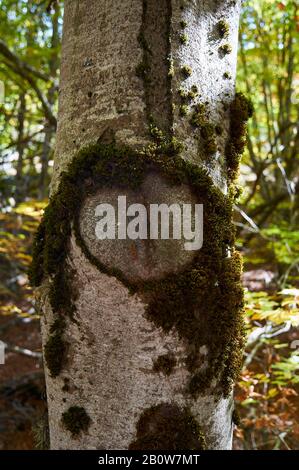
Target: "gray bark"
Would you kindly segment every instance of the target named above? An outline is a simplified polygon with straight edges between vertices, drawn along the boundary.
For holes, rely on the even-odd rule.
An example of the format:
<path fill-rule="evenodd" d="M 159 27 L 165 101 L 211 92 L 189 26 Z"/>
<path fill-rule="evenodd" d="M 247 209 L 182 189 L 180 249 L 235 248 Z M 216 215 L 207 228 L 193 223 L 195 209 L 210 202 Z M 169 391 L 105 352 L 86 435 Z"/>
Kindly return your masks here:
<path fill-rule="evenodd" d="M 227 188 L 223 157 L 229 124 L 228 113 L 221 103 L 233 97 L 236 66 L 238 26 L 240 2 L 208 0 L 186 1 L 184 10 L 180 9 L 182 2 L 178 0 L 166 1 L 148 0 L 147 16 L 144 18 L 142 0 L 66 0 L 63 39 L 58 127 L 54 173 L 52 183 L 52 194 L 57 189 L 61 172 L 81 147 L 89 143 L 94 143 L 112 129 L 117 143 L 139 147 L 149 144 L 147 114 L 149 108 L 161 128 L 172 129 L 185 144 L 184 158 L 207 168 L 213 180 L 224 192 Z M 126 449 L 135 438 L 137 422 L 144 409 L 166 402 L 189 407 L 202 428 L 210 449 L 230 449 L 232 440 L 231 398 L 216 400 L 213 391 L 195 400 L 186 394 L 185 389 L 190 374 L 184 363 L 184 342 L 174 330 L 167 334 L 153 325 L 144 315 L 146 304 L 137 294 L 130 295 L 127 288 L 117 279 L 102 273 L 88 261 L 72 237 L 68 260 L 74 272 L 74 284 L 77 291 L 75 322 L 67 322 L 66 339 L 69 344 L 68 356 L 62 372 L 57 378 L 51 378 L 46 369 L 51 449 Z M 198 154 L 198 142 L 190 131 L 190 125 L 179 116 L 179 99 L 176 91 L 182 84 L 180 70 L 185 64 L 191 67 L 193 74 L 182 83 L 187 87 L 196 84 L 199 88 L 202 102 L 208 101 L 209 118 L 215 124 L 220 122 L 225 130 L 217 142 L 219 150 L 209 165 Z M 188 260 L 188 254 L 178 245 L 176 258 L 167 251 L 154 248 L 157 270 L 150 269 L 146 255 L 134 264 L 128 246 L 115 241 L 104 256 L 106 262 L 123 269 L 128 277 L 155 278 L 167 272 L 177 272 Z M 147 103 L 142 80 L 136 76 L 136 68 L 144 56 L 137 37 L 142 24 L 154 50 L 151 62 L 157 78 L 150 86 L 151 93 Z M 88 430 L 74 440 L 61 424 L 61 415 L 71 406 L 83 406 L 93 421 Z M 152 371 L 154 359 L 167 352 L 172 352 L 178 360 L 174 372 L 168 377 Z M 229 23 L 230 31 L 228 40 L 233 52 L 223 57 L 219 54 L 219 40 L 215 36 L 216 22 L 224 18 Z M 168 190 L 180 201 L 190 200 L 188 189 L 168 188 L 164 181 L 158 179 L 154 188 L 160 202 L 166 202 Z M 47 339 L 53 316 L 45 295 L 42 327 L 44 343 Z M 169 90 L 169 80 L 164 77 L 167 71 L 160 56 L 167 53 L 172 56 L 175 73 Z M 179 38 L 180 20 L 185 20 L 189 41 L 187 45 L 180 44 Z M 83 221 L 80 228 L 85 241 L 91 240 L 92 227 Z M 87 213 L 94 201 L 88 199 L 82 211 L 82 221 Z M 110 197 L 108 191 L 102 190 L 97 195 L 97 201 Z M 170 46 L 163 38 L 168 27 L 171 34 Z M 69 382 L 69 392 L 63 391 L 65 377 Z M 225 71 L 232 75 L 230 80 L 222 78 Z M 178 104 L 173 113 L 171 104 Z"/>

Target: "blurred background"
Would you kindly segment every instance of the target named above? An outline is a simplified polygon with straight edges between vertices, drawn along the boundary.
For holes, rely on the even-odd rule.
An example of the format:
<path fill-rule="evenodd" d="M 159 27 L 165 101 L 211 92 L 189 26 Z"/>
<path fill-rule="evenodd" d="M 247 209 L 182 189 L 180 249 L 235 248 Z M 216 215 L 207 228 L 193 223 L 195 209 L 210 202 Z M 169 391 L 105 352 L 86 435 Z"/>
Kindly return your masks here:
<path fill-rule="evenodd" d="M 251 97 L 256 111 L 249 124 L 247 146 L 242 162 L 239 183 L 243 191 L 234 216 L 238 237 L 237 245 L 244 255 L 244 283 L 246 299 L 246 320 L 248 339 L 242 374 L 235 390 L 235 399 L 240 421 L 235 430 L 234 449 L 299 449 L 299 164 L 298 88 L 299 83 L 298 62 L 299 11 L 296 1 L 252 0 L 244 2 L 241 21 L 237 88 Z M 0 449 L 30 449 L 42 446 L 42 423 L 47 417 L 38 315 L 26 273 L 31 259 L 30 252 L 33 236 L 47 201 L 48 187 L 52 169 L 56 122 L 62 18 L 62 2 L 47 0 L 0 0 L 0 269 L 0 352 L 5 347 L 5 365 L 0 364 Z"/>

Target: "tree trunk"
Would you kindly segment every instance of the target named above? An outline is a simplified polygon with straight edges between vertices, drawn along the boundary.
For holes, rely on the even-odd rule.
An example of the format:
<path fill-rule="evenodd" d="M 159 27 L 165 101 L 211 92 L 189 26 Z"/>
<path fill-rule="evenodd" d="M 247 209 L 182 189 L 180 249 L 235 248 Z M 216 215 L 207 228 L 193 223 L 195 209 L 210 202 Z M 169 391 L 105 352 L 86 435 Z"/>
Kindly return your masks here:
<path fill-rule="evenodd" d="M 239 367 L 242 345 L 242 291 L 240 283 L 240 261 L 233 247 L 233 230 L 231 226 L 232 184 L 237 164 L 232 149 L 243 142 L 246 103 L 240 96 L 236 102 L 234 89 L 240 1 L 194 0 L 190 1 L 172 0 L 65 0 L 58 128 L 51 203 L 36 238 L 33 283 L 41 284 L 41 304 L 44 312 L 42 328 L 45 355 L 51 449 L 202 449 L 231 449 L 233 404 L 231 389 Z M 204 214 L 204 247 L 197 252 L 185 250 L 181 240 L 96 240 L 94 212 L 99 201 L 115 204 L 117 195 L 126 195 L 128 203 L 202 203 Z M 230 127 L 230 115 L 234 125 Z"/>

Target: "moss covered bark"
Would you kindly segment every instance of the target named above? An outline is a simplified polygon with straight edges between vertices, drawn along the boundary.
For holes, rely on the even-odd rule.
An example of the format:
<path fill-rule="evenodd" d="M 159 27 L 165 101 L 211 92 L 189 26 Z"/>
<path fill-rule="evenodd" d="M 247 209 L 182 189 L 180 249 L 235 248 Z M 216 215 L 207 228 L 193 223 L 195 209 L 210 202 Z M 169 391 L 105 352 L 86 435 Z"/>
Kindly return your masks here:
<path fill-rule="evenodd" d="M 33 261 L 30 272 L 30 278 L 33 285 L 39 285 L 45 277 L 50 277 L 51 281 L 49 296 L 52 308 L 57 316 L 72 317 L 75 307 L 67 267 L 67 256 L 69 239 L 74 226 L 78 243 L 88 258 L 100 270 L 121 280 L 131 291 L 138 292 L 147 302 L 146 316 L 166 332 L 174 328 L 181 338 L 185 338 L 187 363 L 191 375 L 188 391 L 193 397 L 204 392 L 211 386 L 212 380 L 216 378 L 219 383 L 219 394 L 227 395 L 240 369 L 244 336 L 242 320 L 243 298 L 240 281 L 241 263 L 238 253 L 234 251 L 234 228 L 231 221 L 234 190 L 227 196 L 214 186 L 206 171 L 182 159 L 179 154 L 180 144 L 157 133 L 154 144 L 140 152 L 124 147 L 120 148 L 113 144 L 98 144 L 82 149 L 70 165 L 67 172 L 62 174 L 59 189 L 51 199 L 35 239 Z M 205 237 L 202 249 L 198 251 L 191 265 L 182 272 L 158 280 L 143 282 L 128 282 L 120 271 L 109 269 L 93 257 L 87 249 L 81 236 L 77 219 L 83 200 L 101 187 L 138 188 L 148 171 L 154 169 L 174 184 L 188 183 L 199 202 L 204 204 L 204 229 Z M 66 346 L 63 342 L 63 325 L 54 323 L 51 335 L 45 347 L 45 359 L 52 375 L 57 376 L 61 369 Z M 208 359 L 209 367 L 202 372 L 203 359 L 199 351 L 205 344 L 209 345 Z"/>

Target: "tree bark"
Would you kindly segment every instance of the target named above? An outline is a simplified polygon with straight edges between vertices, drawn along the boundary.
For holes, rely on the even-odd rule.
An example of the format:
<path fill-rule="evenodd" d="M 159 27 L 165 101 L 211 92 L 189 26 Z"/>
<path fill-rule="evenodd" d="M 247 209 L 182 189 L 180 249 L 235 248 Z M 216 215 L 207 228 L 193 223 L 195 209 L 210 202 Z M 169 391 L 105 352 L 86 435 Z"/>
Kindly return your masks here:
<path fill-rule="evenodd" d="M 184 143 L 180 158 L 207 171 L 215 187 L 227 195 L 228 179 L 224 153 L 229 134 L 229 104 L 234 99 L 240 1 L 194 0 L 190 1 L 172 0 L 65 0 L 58 127 L 55 162 L 51 196 L 57 194 L 63 173 L 80 149 L 88 144 L 99 142 L 103 145 L 115 142 L 119 147 L 128 146 L 139 151 L 153 142 L 148 129 L 153 124 L 166 135 L 174 136 Z M 64 334 L 67 352 L 60 374 L 54 377 L 46 370 L 51 449 L 109 449 L 148 448 L 137 428 L 151 412 L 148 427 L 182 412 L 186 409 L 200 427 L 209 449 L 230 449 L 232 442 L 232 393 L 219 394 L 219 383 L 216 375 L 206 391 L 195 396 L 186 391 L 192 373 L 186 363 L 186 340 L 175 326 L 169 329 L 157 326 L 146 314 L 148 299 L 137 292 L 131 293 L 125 282 L 100 270 L 85 256 L 73 232 L 68 247 L 67 262 L 72 274 L 72 288 L 76 293 L 74 320 L 67 319 Z M 114 240 L 103 249 L 96 247 L 90 217 L 97 201 L 111 201 L 120 189 L 114 186 L 100 189 L 83 203 L 79 221 L 81 235 L 89 251 L 106 266 L 118 269 L 129 282 L 163 279 L 168 275 L 177 276 L 192 260 L 192 252 L 184 251 L 181 244 L 162 246 L 156 242 L 149 256 L 148 245 Z M 193 196 L 188 184 L 172 185 L 162 176 L 148 172 L 139 190 L 123 189 L 120 193 L 135 202 L 193 202 Z M 84 408 L 91 421 L 87 429 L 75 435 L 69 431 L 62 417 L 72 407 Z M 55 315 L 49 304 L 48 284 L 44 282 L 41 292 L 43 309 L 42 330 L 44 345 L 48 342 Z M 216 128 L 220 132 L 210 137 L 197 131 L 190 123 L 193 113 L 200 114 L 200 104 L 205 104 L 204 129 Z M 209 370 L 208 352 L 210 345 L 206 342 L 197 351 L 202 360 L 201 368 Z M 174 358 L 174 366 L 167 372 L 158 366 L 165 356 Z M 195 91 L 190 100 L 180 96 L 180 88 Z M 176 449 L 169 435 L 163 445 Z M 196 449 L 191 442 L 184 449 Z M 206 289 L 199 281 L 199 289 Z"/>

